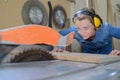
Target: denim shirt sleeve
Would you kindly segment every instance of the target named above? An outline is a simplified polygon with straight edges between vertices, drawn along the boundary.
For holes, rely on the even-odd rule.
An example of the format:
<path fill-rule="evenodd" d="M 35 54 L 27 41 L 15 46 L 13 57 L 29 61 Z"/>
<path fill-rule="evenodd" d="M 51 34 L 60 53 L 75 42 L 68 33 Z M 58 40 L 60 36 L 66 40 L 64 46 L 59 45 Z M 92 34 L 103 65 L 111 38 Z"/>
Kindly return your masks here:
<path fill-rule="evenodd" d="M 109 36 L 119 39 L 120 39 L 120 28 L 115 26 L 110 25 L 109 23 L 105 23 L 106 26 L 107 24 L 109 31 Z"/>
<path fill-rule="evenodd" d="M 74 26 L 69 27 L 68 29 L 66 29 L 59 31 L 60 34 L 64 36 L 73 31 L 76 32 L 77 30 L 78 29 Z"/>
<path fill-rule="evenodd" d="M 82 38 L 79 34 L 77 28 L 74 26 L 69 27 L 68 29 L 66 29 L 59 31 L 60 34 L 64 36 L 68 34 L 69 33 L 74 31 L 75 35 L 74 34 L 74 39 L 75 39 L 80 42 L 80 41 L 84 40 Z"/>

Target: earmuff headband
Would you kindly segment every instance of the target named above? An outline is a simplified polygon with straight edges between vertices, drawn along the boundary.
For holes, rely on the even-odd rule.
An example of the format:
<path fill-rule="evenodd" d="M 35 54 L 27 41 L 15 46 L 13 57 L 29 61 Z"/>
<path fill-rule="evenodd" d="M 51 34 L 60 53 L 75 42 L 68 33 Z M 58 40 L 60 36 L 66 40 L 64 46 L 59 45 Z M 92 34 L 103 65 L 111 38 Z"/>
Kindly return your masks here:
<path fill-rule="evenodd" d="M 80 17 L 81 14 L 84 14 L 92 17 L 93 21 L 94 24 L 96 28 L 99 28 L 103 22 L 102 23 L 102 19 L 99 17 L 100 16 L 89 11 L 84 10 L 80 10 L 82 11 L 79 11 L 76 13 L 75 14 L 72 20 L 73 20 L 74 23 L 74 18 L 76 17 Z"/>

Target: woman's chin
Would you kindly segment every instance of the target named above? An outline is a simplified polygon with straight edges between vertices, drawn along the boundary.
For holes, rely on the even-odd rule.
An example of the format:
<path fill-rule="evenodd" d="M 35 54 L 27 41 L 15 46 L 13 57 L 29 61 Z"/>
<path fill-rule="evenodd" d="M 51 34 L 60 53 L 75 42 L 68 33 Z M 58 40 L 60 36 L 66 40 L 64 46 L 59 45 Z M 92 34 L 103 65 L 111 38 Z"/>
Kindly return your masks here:
<path fill-rule="evenodd" d="M 87 37 L 83 37 L 84 40 L 87 40 L 89 38 Z"/>

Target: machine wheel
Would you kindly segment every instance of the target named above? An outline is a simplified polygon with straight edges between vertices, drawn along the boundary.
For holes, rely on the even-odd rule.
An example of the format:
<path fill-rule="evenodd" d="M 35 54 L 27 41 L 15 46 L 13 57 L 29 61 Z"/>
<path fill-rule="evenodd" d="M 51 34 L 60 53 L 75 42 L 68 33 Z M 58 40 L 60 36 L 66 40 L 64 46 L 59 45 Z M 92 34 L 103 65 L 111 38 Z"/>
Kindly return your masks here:
<path fill-rule="evenodd" d="M 47 25 L 48 21 L 48 15 L 47 11 L 45 7 L 42 3 L 41 1 L 37 0 L 27 0 L 24 5 L 22 9 L 22 16 L 24 24 L 34 24 Z"/>
<path fill-rule="evenodd" d="M 42 46 L 36 45 L 22 45 L 20 46 L 19 46 L 14 49 L 2 59 L 1 63 L 9 63 L 24 62 L 39 61 L 51 60 L 55 59 L 53 57 L 49 52 L 49 51 L 46 50 L 41 47 Z"/>

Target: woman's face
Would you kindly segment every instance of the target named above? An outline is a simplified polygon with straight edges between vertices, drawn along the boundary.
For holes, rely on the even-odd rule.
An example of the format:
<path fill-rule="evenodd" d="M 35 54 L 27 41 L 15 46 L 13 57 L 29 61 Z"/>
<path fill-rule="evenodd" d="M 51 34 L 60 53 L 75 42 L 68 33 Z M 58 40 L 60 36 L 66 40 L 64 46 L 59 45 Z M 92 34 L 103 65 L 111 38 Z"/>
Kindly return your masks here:
<path fill-rule="evenodd" d="M 84 40 L 91 39 L 93 39 L 95 35 L 95 29 L 93 24 L 86 18 L 87 19 L 79 20 L 81 21 L 77 20 L 75 21 L 75 25 L 76 25 L 78 29 L 78 33 L 81 35 Z"/>

